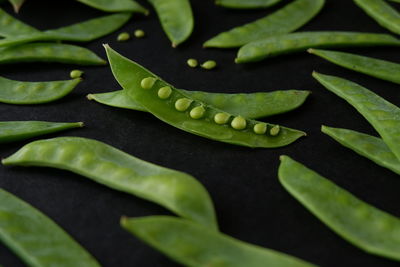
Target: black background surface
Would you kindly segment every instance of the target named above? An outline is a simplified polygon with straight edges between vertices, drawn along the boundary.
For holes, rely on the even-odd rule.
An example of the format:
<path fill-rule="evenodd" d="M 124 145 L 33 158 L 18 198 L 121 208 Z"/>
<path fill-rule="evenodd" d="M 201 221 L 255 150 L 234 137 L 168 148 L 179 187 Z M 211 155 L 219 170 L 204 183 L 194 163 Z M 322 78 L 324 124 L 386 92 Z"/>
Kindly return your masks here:
<path fill-rule="evenodd" d="M 249 149 L 208 140 L 176 129 L 145 113 L 113 108 L 88 101 L 85 97 L 88 93 L 105 92 L 119 89 L 108 67 L 78 67 L 86 71 L 85 79 L 72 94 L 61 100 L 46 105 L 24 106 L 0 105 L 0 120 L 84 121 L 87 127 L 50 136 L 79 136 L 97 139 L 150 162 L 189 173 L 199 179 L 209 191 L 214 201 L 221 230 L 234 237 L 255 244 L 288 253 L 322 266 L 399 266 L 396 262 L 369 255 L 341 239 L 306 210 L 283 189 L 277 178 L 279 155 L 287 154 L 325 176 L 367 202 L 400 217 L 399 197 L 400 179 L 396 174 L 379 166 L 343 147 L 320 132 L 321 124 L 356 130 L 370 134 L 376 134 L 370 125 L 351 106 L 322 87 L 310 76 L 313 70 L 347 78 L 363 85 L 400 106 L 399 86 L 340 68 L 306 53 L 277 57 L 256 64 L 234 65 L 235 50 L 202 49 L 202 43 L 220 32 L 259 18 L 289 2 L 285 1 L 272 9 L 257 11 L 236 11 L 215 7 L 212 0 L 192 0 L 196 24 L 192 37 L 178 49 L 173 49 L 161 28 L 154 12 L 148 18 L 137 14 L 122 30 L 131 32 L 140 27 L 147 33 L 146 39 L 135 39 L 125 43 L 115 42 L 118 32 L 89 44 L 88 48 L 105 57 L 101 43 L 107 43 L 124 55 L 140 63 L 179 88 L 217 92 L 250 92 L 295 89 L 312 91 L 312 95 L 301 108 L 288 114 L 272 117 L 265 120 L 306 131 L 308 136 L 287 147 L 278 149 Z M 53 219 L 94 255 L 103 266 L 113 267 L 138 266 L 177 266 L 173 262 L 118 227 L 120 215 L 135 216 L 170 214 L 161 207 L 127 194 L 112 190 L 73 173 L 55 169 L 35 168 L 10 168 L 0 167 L 0 186 L 30 203 Z M 18 18 L 42 30 L 64 26 L 104 14 L 74 1 L 60 0 L 28 0 Z M 301 30 L 341 30 L 388 33 L 348 0 L 327 0 L 326 6 L 318 16 Z M 36 63 L 0 66 L 0 75 L 13 79 L 35 81 L 67 79 L 70 71 L 76 66 Z M 400 62 L 399 48 L 377 48 L 345 49 L 352 52 Z M 214 72 L 188 68 L 185 62 L 190 56 L 200 60 L 215 59 L 220 65 Z M 7 267 L 25 266 L 10 250 L 0 244 L 0 263 Z M 27 141 L 0 146 L 0 157 L 6 157 L 19 149 Z M 11 13 L 8 3 L 2 6 Z M 400 5 L 392 4 L 399 9 Z"/>

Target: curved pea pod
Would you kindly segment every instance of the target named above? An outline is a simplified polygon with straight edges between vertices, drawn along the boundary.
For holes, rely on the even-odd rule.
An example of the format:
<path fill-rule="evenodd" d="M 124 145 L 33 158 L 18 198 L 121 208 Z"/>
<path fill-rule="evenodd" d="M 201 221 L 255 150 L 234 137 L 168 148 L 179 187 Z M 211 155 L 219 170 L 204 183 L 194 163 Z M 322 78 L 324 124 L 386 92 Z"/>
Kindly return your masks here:
<path fill-rule="evenodd" d="M 221 33 L 204 43 L 204 47 L 230 48 L 242 46 L 248 43 L 269 37 L 288 33 L 298 29 L 312 19 L 316 15 L 317 15 L 322 8 L 326 0 L 296 0 L 275 12 L 265 17 L 250 23 L 232 29 L 226 32 Z M 247 3 L 247 1 L 242 1 L 243 3 Z"/>
<path fill-rule="evenodd" d="M 362 201 L 351 194 L 320 175 L 301 164 L 286 156 L 282 156 L 279 171 L 279 178 L 281 183 L 287 191 L 313 214 L 336 233 L 354 245 L 369 253 L 399 261 L 400 259 L 400 222 L 399 218 L 393 216 Z"/>
<path fill-rule="evenodd" d="M 254 119 L 261 118 L 288 112 L 297 108 L 303 104 L 311 92 L 309 91 L 291 90 L 242 94 L 208 93 L 210 92 L 196 91 L 189 91 L 180 89 L 176 89 L 198 101 L 200 101 L 235 115 L 241 115 L 247 118 Z M 95 94 L 88 94 L 88 100 L 94 100 L 100 103 L 111 106 L 141 111 L 146 111 L 145 108 L 128 96 L 125 90 Z"/>
<path fill-rule="evenodd" d="M 235 63 L 242 63 L 260 61 L 266 58 L 296 52 L 304 51 L 310 48 L 352 47 L 369 46 L 400 46 L 400 41 L 392 36 L 385 34 L 379 34 L 369 33 L 324 31 L 326 32 L 302 32 L 286 34 L 268 38 L 250 43 L 240 48 Z"/>
<path fill-rule="evenodd" d="M 382 0 L 354 0 L 354 2 L 379 24 L 383 27 L 393 32 L 393 33 L 400 34 L 400 13 L 398 12 L 386 2 Z"/>
<path fill-rule="evenodd" d="M 71 171 L 84 176 L 94 181 L 114 189 L 131 194 L 156 203 L 172 211 L 181 216 L 192 220 L 215 230 L 217 227 L 214 209 L 211 199 L 207 191 L 198 181 L 188 174 L 165 168 L 141 160 L 114 148 L 101 142 L 89 139 L 74 137 L 63 137 L 33 142 L 26 145 L 13 155 L 1 161 L 5 165 L 32 166 L 52 167 Z"/>
<path fill-rule="evenodd" d="M 380 138 L 350 130 L 322 126 L 322 132 L 326 134 L 344 146 L 351 149 L 357 153 L 371 160 L 377 164 L 384 167 L 389 169 L 398 174 L 400 174 L 400 162 L 381 138 Z"/>
<path fill-rule="evenodd" d="M 400 64 L 378 59 L 348 53 L 316 49 L 309 49 L 308 52 L 312 54 L 316 55 L 342 67 L 374 77 L 385 80 L 400 84 Z"/>
<path fill-rule="evenodd" d="M 70 123 L 44 122 L 46 121 L 9 121 L 5 122 L 0 122 L 0 143 L 8 143 L 27 139 L 43 135 L 62 131 L 70 129 L 83 127 L 84 125 L 82 122 Z"/>
<path fill-rule="evenodd" d="M 20 35 L 24 35 L 35 34 L 40 33 L 40 31 L 24 23 L 10 15 L 2 9 L 0 7 L 0 36 L 7 37 L 11 37 Z"/>
<path fill-rule="evenodd" d="M 267 8 L 275 5 L 280 2 L 282 1 L 280 0 L 249 0 L 245 1 L 241 0 L 216 0 L 215 3 L 217 5 L 222 6 L 226 8 L 239 9 L 250 9 Z"/>
<path fill-rule="evenodd" d="M 82 65 L 105 65 L 106 62 L 91 51 L 85 48 L 77 46 L 65 44 L 43 43 L 34 43 L 30 44 L 26 44 L 10 47 L 0 48 L 0 64 L 4 64 L 26 62 L 53 62 Z"/>
<path fill-rule="evenodd" d="M 325 75 L 314 72 L 313 77 L 319 81 L 325 88 L 334 93 L 345 100 L 361 113 L 380 135 L 383 140 L 399 160 L 400 158 L 400 109 L 396 106 L 377 95 L 371 91 L 355 83 L 338 77 Z"/>
<path fill-rule="evenodd" d="M 289 255 L 269 249 L 246 243 L 221 233 L 210 230 L 200 225 L 186 220 L 168 216 L 153 216 L 141 218 L 129 218 L 123 217 L 121 220 L 121 226 L 126 230 L 149 245 L 158 250 L 177 262 L 187 266 L 201 266 L 258 267 L 270 266 L 279 267 L 310 267 L 315 265 Z"/>
<path fill-rule="evenodd" d="M 189 0 L 148 0 L 155 10 L 160 20 L 162 26 L 165 32 L 172 43 L 172 46 L 175 47 L 185 41 L 191 34 L 193 30 L 194 24 L 192 9 Z"/>
<path fill-rule="evenodd" d="M 25 0 L 9 0 L 9 1 L 12 5 L 14 9 L 15 12 L 18 13 L 22 5 L 24 4 Z"/>
<path fill-rule="evenodd" d="M 81 246 L 56 223 L 41 212 L 29 204 L 8 192 L 0 188 L 0 240 L 18 255 L 28 265 L 32 267 L 58 266 L 63 267 L 72 267 L 76 266 L 89 267 L 100 267 L 100 264 Z"/>
<path fill-rule="evenodd" d="M 157 76 L 136 63 L 122 56 L 106 45 L 106 49 L 111 68 L 116 79 L 132 99 L 141 105 L 152 114 L 161 120 L 184 131 L 214 140 L 232 144 L 250 147 L 257 147 L 270 148 L 281 147 L 292 143 L 302 136 L 306 133 L 297 130 L 281 127 L 278 135 L 272 136 L 269 131 L 276 126 L 274 125 L 247 119 L 240 116 L 233 117 L 233 115 L 202 102 L 197 101 L 163 81 Z M 159 97 L 158 93 L 161 88 L 170 88 L 170 94 L 165 98 Z M 254 127 L 260 124 L 265 126 L 265 131 L 261 134 L 255 133 Z M 153 81 L 154 84 L 151 89 L 143 89 L 143 81 Z M 217 119 L 219 114 L 223 114 L 224 120 Z M 194 116 L 200 110 L 200 117 Z"/>
<path fill-rule="evenodd" d="M 76 0 L 79 2 L 99 10 L 106 12 L 134 12 L 141 13 L 146 15 L 148 14 L 148 10 L 135 1 L 133 0 Z"/>

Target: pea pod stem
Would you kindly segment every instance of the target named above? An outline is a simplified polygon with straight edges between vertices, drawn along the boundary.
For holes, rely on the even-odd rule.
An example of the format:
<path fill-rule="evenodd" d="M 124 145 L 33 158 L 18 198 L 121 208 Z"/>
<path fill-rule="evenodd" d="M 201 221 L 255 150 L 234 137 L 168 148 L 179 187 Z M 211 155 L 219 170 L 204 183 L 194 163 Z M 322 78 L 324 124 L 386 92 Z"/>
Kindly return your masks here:
<path fill-rule="evenodd" d="M 24 4 L 25 0 L 9 0 L 9 1 L 13 6 L 15 12 L 18 13 L 22 5 Z"/>

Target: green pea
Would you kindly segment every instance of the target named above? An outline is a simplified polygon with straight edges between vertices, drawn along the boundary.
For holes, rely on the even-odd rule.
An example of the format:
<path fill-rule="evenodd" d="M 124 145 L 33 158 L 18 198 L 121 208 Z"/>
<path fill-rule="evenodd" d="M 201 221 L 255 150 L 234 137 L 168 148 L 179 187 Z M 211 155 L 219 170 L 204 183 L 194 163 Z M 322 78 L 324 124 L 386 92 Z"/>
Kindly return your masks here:
<path fill-rule="evenodd" d="M 256 134 L 265 134 L 267 130 L 267 124 L 263 123 L 257 123 L 254 127 L 253 129 Z"/>
<path fill-rule="evenodd" d="M 278 125 L 276 125 L 272 127 L 270 131 L 270 133 L 272 136 L 276 136 L 278 135 L 280 131 L 280 126 Z"/>
<path fill-rule="evenodd" d="M 198 65 L 198 61 L 196 59 L 190 58 L 192 59 L 188 59 L 187 62 L 188 66 L 194 68 L 196 68 Z"/>
<path fill-rule="evenodd" d="M 227 123 L 230 117 L 230 115 L 226 113 L 224 113 L 220 112 L 222 113 L 218 113 L 214 116 L 214 120 L 216 123 L 221 125 Z"/>
<path fill-rule="evenodd" d="M 144 89 L 151 89 L 154 85 L 156 81 L 156 78 L 152 77 L 149 77 L 142 79 L 141 83 L 141 87 Z"/>
<path fill-rule="evenodd" d="M 141 38 L 145 37 L 145 32 L 143 30 L 139 29 L 137 30 L 135 30 L 134 35 L 136 38 Z"/>
<path fill-rule="evenodd" d="M 129 40 L 130 38 L 130 34 L 126 32 L 122 32 L 124 33 L 120 33 L 117 38 L 117 39 L 119 42 L 123 42 Z"/>
<path fill-rule="evenodd" d="M 204 69 L 209 70 L 214 69 L 217 65 L 217 63 L 213 60 L 209 60 L 205 62 L 200 66 Z"/>
<path fill-rule="evenodd" d="M 205 112 L 205 108 L 202 106 L 198 106 L 194 108 L 190 111 L 190 117 L 194 119 L 199 119 L 203 117 Z"/>
<path fill-rule="evenodd" d="M 172 92 L 172 91 L 171 87 L 167 86 L 163 87 L 158 90 L 158 97 L 162 99 L 166 99 L 169 98 Z"/>
<path fill-rule="evenodd" d="M 82 76 L 84 72 L 80 70 L 72 70 L 70 73 L 70 77 L 73 79 L 79 78 L 82 77 Z"/>
<path fill-rule="evenodd" d="M 181 111 L 186 111 L 188 109 L 192 102 L 192 100 L 187 98 L 181 98 L 176 101 L 175 106 L 176 110 Z"/>
<path fill-rule="evenodd" d="M 232 120 L 231 124 L 232 128 L 236 129 L 237 130 L 241 130 L 245 129 L 247 125 L 246 121 L 243 117 L 239 116 L 237 117 L 236 117 Z"/>

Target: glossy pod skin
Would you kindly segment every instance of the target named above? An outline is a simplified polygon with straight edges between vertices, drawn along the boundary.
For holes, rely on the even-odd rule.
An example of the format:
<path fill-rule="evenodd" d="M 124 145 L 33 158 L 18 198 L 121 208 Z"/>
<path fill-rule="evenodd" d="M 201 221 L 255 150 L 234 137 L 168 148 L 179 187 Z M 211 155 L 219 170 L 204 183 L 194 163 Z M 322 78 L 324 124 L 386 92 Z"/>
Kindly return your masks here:
<path fill-rule="evenodd" d="M 250 23 L 232 29 L 226 32 L 221 33 L 204 43 L 204 47 L 230 48 L 239 47 L 251 42 L 277 35 L 286 34 L 298 29 L 312 19 L 316 15 L 317 15 L 322 8 L 326 0 L 296 0 L 275 12 L 265 17 Z M 242 1 L 242 2 L 246 3 L 248 2 Z"/>
<path fill-rule="evenodd" d="M 400 259 L 400 220 L 393 216 L 362 201 L 351 194 L 320 175 L 301 164 L 286 156 L 282 156 L 279 171 L 279 178 L 281 183 L 290 194 L 332 230 L 351 243 L 369 253 L 399 261 Z"/>
<path fill-rule="evenodd" d="M 387 168 L 400 175 L 400 162 L 381 138 L 376 137 L 355 131 L 344 129 L 335 128 L 324 126 L 323 125 L 321 131 L 331 137 L 342 145 L 371 160 L 377 164 L 383 167 Z"/>
<path fill-rule="evenodd" d="M 40 33 L 40 31 L 24 23 L 10 15 L 2 9 L 0 7 L 0 36 L 5 37 L 11 37 L 21 35 L 31 34 L 35 34 Z"/>
<path fill-rule="evenodd" d="M 360 114 L 364 116 L 367 120 L 375 129 L 379 133 L 383 140 L 399 160 L 400 158 L 400 108 L 387 101 L 369 90 L 355 83 L 338 77 L 319 74 L 314 72 L 312 76 L 316 79 L 327 89 L 345 100 L 355 108 Z"/>
<path fill-rule="evenodd" d="M 222 6 L 226 8 L 239 9 L 250 9 L 267 8 L 277 4 L 278 3 L 282 1 L 283 0 L 245 0 L 247 1 L 239 0 L 216 0 L 215 3 L 217 5 Z"/>
<path fill-rule="evenodd" d="M 148 10 L 143 7 L 135 1 L 133 0 L 77 0 L 77 1 L 94 8 L 105 12 L 133 12 L 142 13 L 146 15 L 148 14 Z"/>
<path fill-rule="evenodd" d="M 121 218 L 121 225 L 124 229 L 131 233 L 149 245 L 165 254 L 173 260 L 186 266 L 200 266 L 261 267 L 269 266 L 278 267 L 310 267 L 314 265 L 289 255 L 269 249 L 246 243 L 228 236 L 219 232 L 211 231 L 200 225 L 186 220 L 168 216 L 153 216 L 141 218 Z"/>
<path fill-rule="evenodd" d="M 383 27 L 393 32 L 393 33 L 400 34 L 400 13 L 395 9 L 389 5 L 386 1 L 382 0 L 354 0 L 354 2 L 379 24 Z"/>
<path fill-rule="evenodd" d="M 59 99 L 65 96 L 71 92 L 81 81 L 81 79 L 77 79 L 62 81 L 40 82 L 25 82 L 10 80 L 0 76 L 0 88 L 3 88 L 0 91 L 0 102 L 10 104 L 17 104 L 21 105 L 32 104 L 41 104 L 51 102 Z"/>
<path fill-rule="evenodd" d="M 83 65 L 105 65 L 107 61 L 105 61 L 89 50 L 85 48 L 77 46 L 65 44 L 45 43 L 33 43 L 31 44 L 25 44 L 17 46 L 1 48 L 0 51 L 0 64 L 5 64 L 25 62 L 52 62 L 72 64 Z"/>
<path fill-rule="evenodd" d="M 172 42 L 172 46 L 175 47 L 184 42 L 191 34 L 193 30 L 194 24 L 192 9 L 189 0 L 147 0 L 154 8 L 159 18 L 161 24 L 170 41 Z"/>
<path fill-rule="evenodd" d="M 93 257 L 59 226 L 53 221 L 41 212 L 24 201 L 0 188 L 0 240 L 12 250 L 30 267 L 47 267 L 51 266 L 70 267 L 82 266 L 83 267 L 100 267 L 100 265 Z"/>
<path fill-rule="evenodd" d="M 400 64 L 378 59 L 342 52 L 324 50 L 316 49 L 309 49 L 308 52 L 312 54 L 316 55 L 342 67 L 374 77 L 399 84 L 400 84 Z"/>
<path fill-rule="evenodd" d="M 302 32 L 286 34 L 268 38 L 250 43 L 240 48 L 235 63 L 242 63 L 260 61 L 266 58 L 296 52 L 304 51 L 310 48 L 352 47 L 369 46 L 400 46 L 400 40 L 386 34 L 363 33 L 357 32 L 335 32 L 326 31 L 324 32 Z"/>
<path fill-rule="evenodd" d="M 84 125 L 82 122 L 70 123 L 44 122 L 46 121 L 4 121 L 0 123 L 0 143 L 8 143 L 27 139 L 47 134 L 53 133 L 70 129 L 83 127 Z"/>
<path fill-rule="evenodd" d="M 286 146 L 306 134 L 297 130 L 282 127 L 278 136 L 271 136 L 268 132 L 265 134 L 258 134 L 254 133 L 253 128 L 256 124 L 265 124 L 269 130 L 275 126 L 273 125 L 246 119 L 241 116 L 234 117 L 232 115 L 201 102 L 195 101 L 181 91 L 177 91 L 173 86 L 168 84 L 152 73 L 136 63 L 122 56 L 106 45 L 106 49 L 111 68 L 116 79 L 132 99 L 139 103 L 152 114 L 161 120 L 173 126 L 196 135 L 223 142 L 242 146 L 253 147 L 272 148 Z M 196 119 L 191 118 L 190 111 L 198 106 L 202 106 L 205 110 L 203 116 Z M 167 99 L 162 99 L 157 96 L 158 90 L 164 87 L 169 87 L 172 91 L 170 95 Z M 148 79 L 153 80 L 153 86 L 148 89 L 143 89 L 143 81 Z M 218 114 L 224 114 L 226 118 L 222 120 L 215 121 Z M 235 123 L 240 120 L 240 127 Z"/>
<path fill-rule="evenodd" d="M 165 168 L 141 160 L 114 148 L 101 142 L 89 139 L 74 137 L 63 137 L 38 141 L 26 145 L 13 155 L 1 161 L 4 165 L 33 166 L 50 167 L 68 170 L 86 177 L 94 181 L 114 189 L 131 194 L 156 203 L 170 210 L 183 217 L 187 218 L 212 229 L 217 229 L 216 217 L 211 199 L 207 191 L 198 181 L 188 174 Z"/>
<path fill-rule="evenodd" d="M 179 89 L 177 89 L 195 100 L 206 103 L 214 107 L 235 115 L 241 115 L 244 117 L 251 119 L 256 119 L 284 113 L 295 109 L 302 105 L 311 92 L 307 91 L 292 90 L 241 94 L 212 93 L 201 91 L 190 91 Z M 92 94 L 88 95 L 88 100 L 94 100 L 103 104 L 115 107 L 130 109 L 140 111 L 146 111 L 145 108 L 128 96 L 125 90 L 116 91 L 106 93 Z"/>

